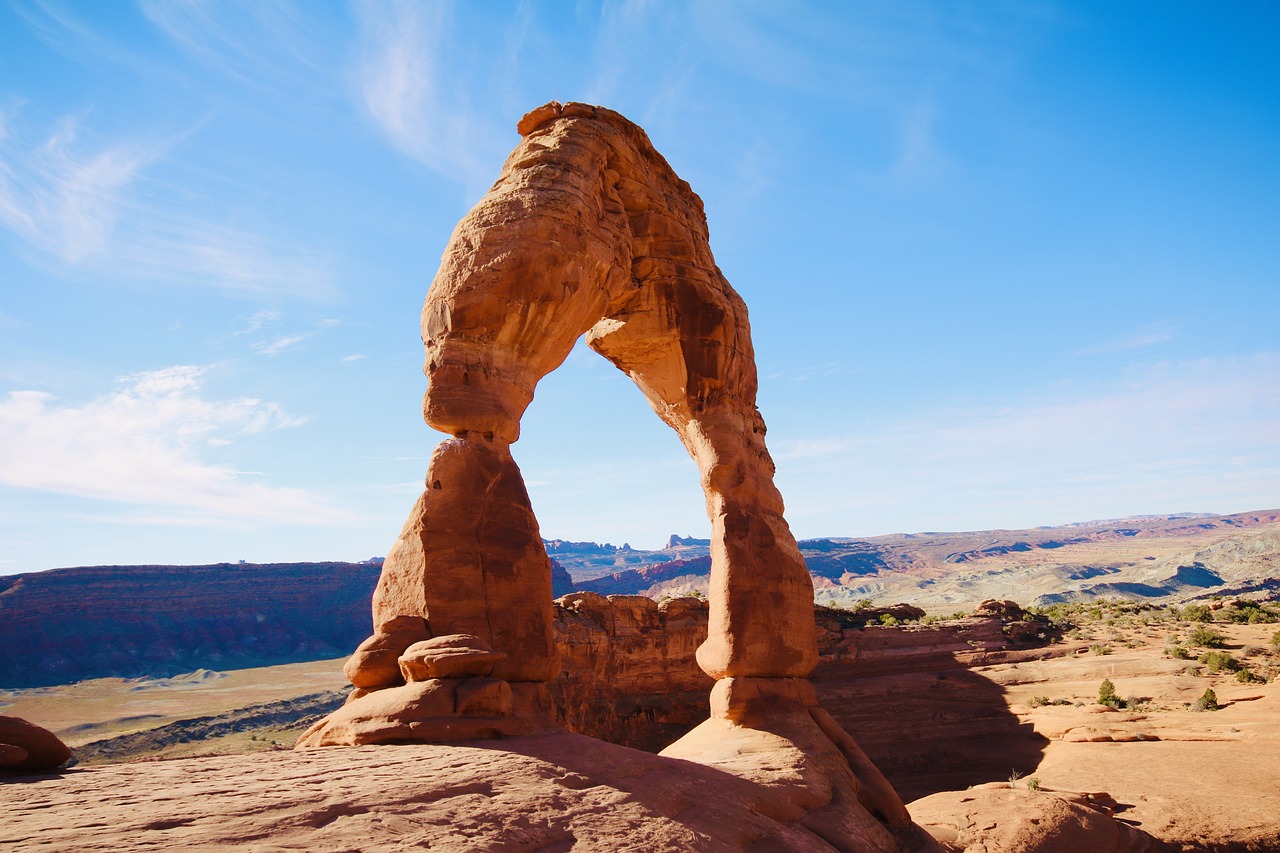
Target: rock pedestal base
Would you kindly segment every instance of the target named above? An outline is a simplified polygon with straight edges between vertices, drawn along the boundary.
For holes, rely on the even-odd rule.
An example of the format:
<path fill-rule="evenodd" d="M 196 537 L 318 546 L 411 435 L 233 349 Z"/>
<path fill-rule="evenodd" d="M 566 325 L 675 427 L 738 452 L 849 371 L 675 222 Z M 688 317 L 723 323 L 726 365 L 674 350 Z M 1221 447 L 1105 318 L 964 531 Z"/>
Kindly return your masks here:
<path fill-rule="evenodd" d="M 387 743 L 443 743 L 467 740 L 521 736 L 561 730 L 551 719 L 552 704 L 549 690 L 544 682 L 509 682 L 491 675 L 507 658 L 473 635 L 453 634 L 413 642 L 397 656 L 400 685 L 356 690 L 345 705 L 311 727 L 299 739 L 294 748 Z M 377 671 L 387 670 L 385 651 L 404 640 L 408 630 L 382 632 L 367 642 L 366 654 L 378 659 Z M 365 660 L 358 651 L 352 660 Z M 420 629 L 416 623 L 409 626 L 414 633 Z"/>
<path fill-rule="evenodd" d="M 845 731 L 819 706 L 812 685 L 804 678 L 728 678 L 718 681 L 711 694 L 711 717 L 659 754 L 707 765 L 770 789 L 770 818 L 800 823 L 836 849 L 856 853 L 886 853 L 897 852 L 942 853 L 943 848 L 913 822 L 900 798 Z"/>

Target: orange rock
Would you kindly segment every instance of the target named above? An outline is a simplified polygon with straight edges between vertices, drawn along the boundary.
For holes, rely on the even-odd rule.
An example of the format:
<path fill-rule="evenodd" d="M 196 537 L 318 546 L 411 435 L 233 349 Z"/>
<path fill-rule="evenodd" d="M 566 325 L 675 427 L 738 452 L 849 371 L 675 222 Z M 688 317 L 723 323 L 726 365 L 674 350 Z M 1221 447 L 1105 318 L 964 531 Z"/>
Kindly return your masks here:
<path fill-rule="evenodd" d="M 506 654 L 494 651 L 478 638 L 472 635 L 455 634 L 438 637 L 413 644 L 399 658 L 400 668 L 406 682 L 415 682 L 436 679 L 482 677 L 489 676 L 497 665 L 506 659 Z"/>
<path fill-rule="evenodd" d="M 467 634 L 476 636 L 509 657 L 495 667 L 494 676 L 513 681 L 547 681 L 560 671 L 554 645 L 550 566 L 518 467 L 505 444 L 478 439 L 449 439 L 435 449 L 428 468 L 427 485 L 385 562 L 373 601 L 374 623 L 407 613 L 428 618 L 433 635 Z"/>
<path fill-rule="evenodd" d="M 519 438 L 519 422 L 539 380 L 562 363 L 580 336 L 633 379 L 662 419 L 675 429 L 699 468 L 713 530 L 710 631 L 697 659 L 711 676 L 804 677 L 817 663 L 811 580 L 785 520 L 756 402 L 757 380 L 746 307 L 714 264 L 701 200 L 654 149 L 644 131 L 614 112 L 588 105 L 552 103 L 531 112 L 519 124 L 522 139 L 493 187 L 455 229 L 423 307 L 422 326 L 428 384 L 423 413 L 429 425 L 458 437 L 433 456 L 427 491 L 384 567 L 375 612 L 424 613 L 436 631 L 475 633 L 510 655 L 508 679 L 534 680 L 554 673 L 532 671 L 554 655 L 542 641 L 543 597 L 524 574 L 544 573 L 545 554 L 507 445 Z M 499 627 L 485 633 L 485 616 L 533 626 L 525 637 Z M 478 546 L 473 532 L 478 514 L 501 527 Z M 513 589 L 510 604 L 478 600 L 478 589 L 493 597 L 495 588 Z M 486 491 L 486 483 L 509 483 L 502 492 Z M 500 577 L 509 565 L 516 578 Z"/>
<path fill-rule="evenodd" d="M 1013 790 L 1005 782 L 964 791 L 942 792 L 911 803 L 909 809 L 914 818 L 939 840 L 967 853 L 1074 853 L 1079 850 L 1094 853 L 1152 853 L 1169 848 L 1141 830 L 1118 821 L 1090 799 L 1091 795 L 1049 791 Z"/>
<path fill-rule="evenodd" d="M 44 728 L 17 717 L 0 715 L 0 761 L 0 770 L 27 772 L 38 772 L 54 770 L 67 762 L 71 756 L 71 751 L 56 735 Z"/>
<path fill-rule="evenodd" d="M 414 643 L 431 638 L 431 633 L 424 618 L 411 616 L 397 616 L 381 624 L 376 633 L 361 644 L 344 666 L 344 675 L 356 688 L 373 689 L 394 686 L 404 683 L 399 664 L 399 657 Z"/>

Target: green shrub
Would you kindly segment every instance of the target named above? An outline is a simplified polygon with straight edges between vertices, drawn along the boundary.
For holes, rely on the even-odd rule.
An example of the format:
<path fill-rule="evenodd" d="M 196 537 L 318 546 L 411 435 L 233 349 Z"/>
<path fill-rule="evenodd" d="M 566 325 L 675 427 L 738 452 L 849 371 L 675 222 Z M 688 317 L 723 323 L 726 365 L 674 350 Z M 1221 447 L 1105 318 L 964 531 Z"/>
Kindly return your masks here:
<path fill-rule="evenodd" d="M 1101 705 L 1109 706 L 1115 708 L 1120 708 L 1124 706 L 1124 703 L 1116 693 L 1114 685 L 1109 679 L 1104 679 L 1100 685 L 1097 703 Z"/>
<path fill-rule="evenodd" d="M 1275 648 L 1280 649 L 1280 629 L 1273 634 L 1271 641 L 1271 645 Z"/>
<path fill-rule="evenodd" d="M 1217 711 L 1220 707 L 1215 693 L 1211 688 L 1207 688 L 1202 696 L 1192 704 L 1192 710 L 1199 711 Z"/>
<path fill-rule="evenodd" d="M 1220 648 L 1223 644 L 1226 638 L 1221 633 L 1214 629 L 1201 625 L 1192 630 L 1188 637 L 1188 644 L 1192 646 L 1203 648 Z"/>
<path fill-rule="evenodd" d="M 1238 661 L 1227 652 L 1214 650 L 1204 653 L 1199 657 L 1199 661 L 1205 664 L 1210 672 L 1236 671 L 1240 669 L 1240 665 Z"/>
<path fill-rule="evenodd" d="M 1111 646 L 1106 644 L 1093 644 L 1090 648 L 1094 654 L 1100 656 L 1109 655 L 1113 652 Z"/>
<path fill-rule="evenodd" d="M 891 614 L 886 613 L 880 615 L 879 619 L 880 623 L 885 626 L 895 626 L 900 624 L 900 620 L 899 620 Z"/>
<path fill-rule="evenodd" d="M 1186 648 L 1180 646 L 1176 646 L 1167 650 L 1169 656 L 1175 659 L 1186 660 L 1192 657 Z"/>
<path fill-rule="evenodd" d="M 1050 699 L 1046 696 L 1034 696 L 1028 702 L 1028 708 L 1036 708 L 1050 704 Z"/>
<path fill-rule="evenodd" d="M 1206 605 L 1189 605 L 1181 609 L 1179 616 L 1182 620 L 1206 623 L 1213 621 L 1213 611 Z"/>
<path fill-rule="evenodd" d="M 1041 783 L 1038 777 L 1034 776 L 1027 778 L 1026 785 L 1027 790 L 1035 792 L 1041 790 Z"/>
<path fill-rule="evenodd" d="M 1243 683 L 1262 683 L 1264 680 L 1245 668 L 1241 668 L 1236 675 L 1236 681 Z"/>

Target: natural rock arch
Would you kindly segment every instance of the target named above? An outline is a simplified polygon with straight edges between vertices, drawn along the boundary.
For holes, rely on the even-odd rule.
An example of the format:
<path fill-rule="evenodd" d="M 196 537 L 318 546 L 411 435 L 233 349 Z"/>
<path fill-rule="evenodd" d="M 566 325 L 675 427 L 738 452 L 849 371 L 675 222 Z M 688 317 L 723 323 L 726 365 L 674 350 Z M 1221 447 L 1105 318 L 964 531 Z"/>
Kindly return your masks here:
<path fill-rule="evenodd" d="M 358 648 L 344 670 L 356 688 L 346 705 L 305 732 L 297 747 L 514 737 L 552 732 L 548 682 L 560 673 L 553 633 L 550 565 L 520 472 L 509 451 L 538 381 L 562 363 L 579 337 L 632 377 L 660 418 L 675 429 L 699 469 L 713 532 L 708 638 L 697 651 L 698 664 L 717 681 L 710 694 L 710 717 L 661 754 L 706 764 L 760 786 L 762 807 L 780 820 L 802 824 L 838 851 L 941 851 L 911 820 L 901 800 L 848 734 L 821 708 L 807 676 L 817 662 L 812 583 L 786 521 L 756 404 L 757 379 L 745 305 L 713 263 L 701 201 L 660 156 L 641 129 L 613 111 L 587 105 L 550 103 L 530 113 L 517 125 L 522 137 L 492 189 L 456 227 L 424 304 L 422 323 L 429 386 L 423 403 L 426 423 L 453 436 L 435 447 L 424 490 L 384 564 L 373 602 L 375 633 Z"/>
<path fill-rule="evenodd" d="M 561 364 L 580 337 L 633 379 L 657 414 L 675 430 L 698 467 L 713 529 L 709 636 L 697 654 L 700 665 L 710 676 L 805 677 L 816 663 L 811 580 L 786 521 L 756 404 L 757 376 L 745 304 L 714 264 L 701 200 L 653 147 L 644 131 L 615 112 L 585 104 L 550 104 L 528 114 L 518 127 L 522 137 L 490 192 L 458 223 L 421 312 L 428 379 L 423 413 L 428 424 L 455 437 L 435 449 L 425 491 L 385 564 L 374 602 L 375 624 L 406 613 L 427 617 L 433 634 L 473 633 L 509 655 L 495 673 L 511 681 L 547 681 L 559 671 L 552 642 L 549 562 L 510 447 L 538 381 Z"/>

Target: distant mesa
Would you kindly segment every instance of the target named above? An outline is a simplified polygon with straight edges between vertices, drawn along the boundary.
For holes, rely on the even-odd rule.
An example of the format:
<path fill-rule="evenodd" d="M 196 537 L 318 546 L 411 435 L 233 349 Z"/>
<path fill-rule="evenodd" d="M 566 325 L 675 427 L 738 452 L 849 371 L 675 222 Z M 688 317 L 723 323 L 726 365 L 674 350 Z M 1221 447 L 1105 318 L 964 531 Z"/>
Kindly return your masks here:
<path fill-rule="evenodd" d="M 701 539 L 690 537 L 682 537 L 673 533 L 668 540 L 665 549 L 670 550 L 680 547 L 695 546 L 709 547 L 711 544 L 711 539 Z"/>
<path fill-rule="evenodd" d="M 50 685 L 97 677 L 170 677 L 200 669 L 222 670 L 343 656 L 368 636 L 368 612 L 379 567 L 371 560 L 360 563 L 307 563 L 250 565 L 80 567 L 0 577 L 0 688 Z M 851 607 L 862 600 L 909 601 L 946 615 L 990 597 L 1043 605 L 1112 596 L 1180 603 L 1216 596 L 1280 596 L 1280 580 L 1273 568 L 1280 556 L 1280 510 L 1223 515 L 1120 522 L 1112 527 L 1072 525 L 1037 530 L 899 535 L 859 539 L 833 537 L 798 543 L 824 605 Z M 680 545 L 678 549 L 607 551 L 601 543 L 550 540 L 553 596 L 560 597 L 575 591 L 660 597 L 706 591 L 710 565 L 707 545 Z M 996 547 L 1025 542 L 1032 550 Z M 954 553 L 971 555 L 960 561 L 945 561 Z M 1123 535 L 1112 528 L 1140 531 L 1136 536 Z"/>

